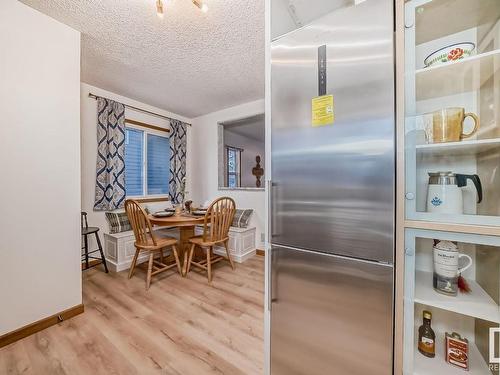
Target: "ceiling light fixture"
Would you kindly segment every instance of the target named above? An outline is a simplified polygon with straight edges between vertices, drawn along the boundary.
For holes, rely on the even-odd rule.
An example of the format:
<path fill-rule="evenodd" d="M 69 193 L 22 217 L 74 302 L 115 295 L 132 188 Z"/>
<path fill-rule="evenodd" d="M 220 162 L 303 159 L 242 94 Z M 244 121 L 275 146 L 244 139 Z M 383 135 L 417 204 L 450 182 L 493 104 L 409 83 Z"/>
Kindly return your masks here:
<path fill-rule="evenodd" d="M 164 5 L 163 0 L 156 0 L 156 6 L 157 14 L 159 18 L 163 19 L 164 15 Z M 194 5 L 200 9 L 204 13 L 208 12 L 208 6 L 205 2 L 204 0 L 191 0 Z"/>
<path fill-rule="evenodd" d="M 208 11 L 208 7 L 206 3 L 203 2 L 205 1 L 197 0 L 192 0 L 192 3 L 198 7 L 202 12 L 206 13 Z"/>
<path fill-rule="evenodd" d="M 157 13 L 158 17 L 162 19 L 164 17 L 163 8 L 163 1 L 161 0 L 157 0 L 156 5 Z"/>

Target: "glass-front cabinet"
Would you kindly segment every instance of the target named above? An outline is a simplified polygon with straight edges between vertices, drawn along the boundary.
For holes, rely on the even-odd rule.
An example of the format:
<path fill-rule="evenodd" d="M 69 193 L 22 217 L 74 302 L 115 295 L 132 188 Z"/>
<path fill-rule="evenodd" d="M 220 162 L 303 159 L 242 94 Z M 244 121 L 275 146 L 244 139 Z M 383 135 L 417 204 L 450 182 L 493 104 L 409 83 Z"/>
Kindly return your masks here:
<path fill-rule="evenodd" d="M 500 225 L 500 0 L 414 0 L 406 3 L 405 26 L 405 69 L 406 153 L 406 219 L 484 225 Z"/>
<path fill-rule="evenodd" d="M 404 334 L 403 373 L 428 375 L 457 374 L 499 374 L 500 358 L 500 67 L 500 0 L 411 0 L 405 2 L 405 71 L 404 75 L 405 97 L 404 145 L 405 169 L 404 197 L 405 201 Z"/>
<path fill-rule="evenodd" d="M 435 375 L 460 374 L 467 368 L 470 374 L 495 374 L 495 364 L 490 362 L 490 348 L 494 357 L 498 357 L 498 348 L 492 347 L 490 341 L 490 329 L 492 340 L 499 341 L 498 331 L 500 326 L 500 238 L 493 236 L 467 234 L 427 230 L 407 229 L 405 235 L 405 285 L 404 374 Z M 430 325 L 433 335 L 419 335 L 419 328 L 424 325 L 424 312 L 430 314 Z"/>

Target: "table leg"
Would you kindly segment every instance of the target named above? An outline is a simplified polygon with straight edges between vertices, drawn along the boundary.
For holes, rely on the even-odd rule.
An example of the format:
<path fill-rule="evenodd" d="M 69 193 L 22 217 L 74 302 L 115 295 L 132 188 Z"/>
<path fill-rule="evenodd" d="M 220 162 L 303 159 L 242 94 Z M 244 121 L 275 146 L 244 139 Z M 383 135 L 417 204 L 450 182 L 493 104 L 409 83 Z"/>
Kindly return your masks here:
<path fill-rule="evenodd" d="M 182 226 L 184 227 L 179 227 L 180 231 L 179 252 L 179 258 L 181 263 L 181 267 L 184 263 L 184 259 L 189 255 L 189 239 L 193 237 L 195 235 L 194 226 Z M 183 272 L 185 272 L 184 269 Z"/>

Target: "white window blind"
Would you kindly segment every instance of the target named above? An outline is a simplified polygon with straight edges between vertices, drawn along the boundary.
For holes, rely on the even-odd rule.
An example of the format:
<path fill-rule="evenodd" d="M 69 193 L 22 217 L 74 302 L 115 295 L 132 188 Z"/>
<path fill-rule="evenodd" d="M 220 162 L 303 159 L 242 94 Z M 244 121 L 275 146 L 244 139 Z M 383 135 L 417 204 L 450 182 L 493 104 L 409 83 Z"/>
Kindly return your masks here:
<path fill-rule="evenodd" d="M 126 194 L 130 197 L 140 197 L 152 195 L 167 195 L 169 191 L 170 167 L 170 149 L 168 137 L 153 133 L 147 130 L 141 130 L 131 127 L 126 127 L 125 154 L 125 176 Z"/>
<path fill-rule="evenodd" d="M 168 194 L 169 190 L 170 168 L 170 147 L 168 138 L 151 134 L 147 134 L 147 189 L 148 195 Z"/>
<path fill-rule="evenodd" d="M 241 157 L 241 151 L 243 150 L 234 147 L 226 146 L 226 150 L 227 156 L 226 154 L 227 163 L 226 167 L 227 171 L 227 177 L 228 187 L 233 188 L 241 186 L 241 167 L 240 163 Z"/>
<path fill-rule="evenodd" d="M 126 196 L 140 196 L 144 195 L 143 185 L 144 187 L 143 179 L 144 173 L 143 169 L 144 151 L 143 137 L 144 137 L 143 131 L 128 128 L 126 129 L 125 152 L 125 178 Z"/>

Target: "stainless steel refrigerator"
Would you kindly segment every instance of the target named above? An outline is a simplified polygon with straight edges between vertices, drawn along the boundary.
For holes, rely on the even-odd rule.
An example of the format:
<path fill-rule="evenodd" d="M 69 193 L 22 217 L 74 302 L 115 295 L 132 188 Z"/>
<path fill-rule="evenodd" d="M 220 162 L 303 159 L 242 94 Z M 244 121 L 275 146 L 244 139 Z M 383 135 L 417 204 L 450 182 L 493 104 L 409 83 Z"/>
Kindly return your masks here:
<path fill-rule="evenodd" d="M 273 40 L 271 46 L 271 152 L 272 178 L 270 192 L 270 315 L 271 375 L 366 375 L 392 374 L 393 363 L 394 233 L 395 207 L 395 129 L 393 0 L 357 0 L 318 18 L 308 24 Z M 323 126 L 313 126 L 313 98 L 333 95 L 333 107 L 326 111 L 330 115 Z M 309 6 L 314 8 L 316 1 L 310 1 Z"/>

